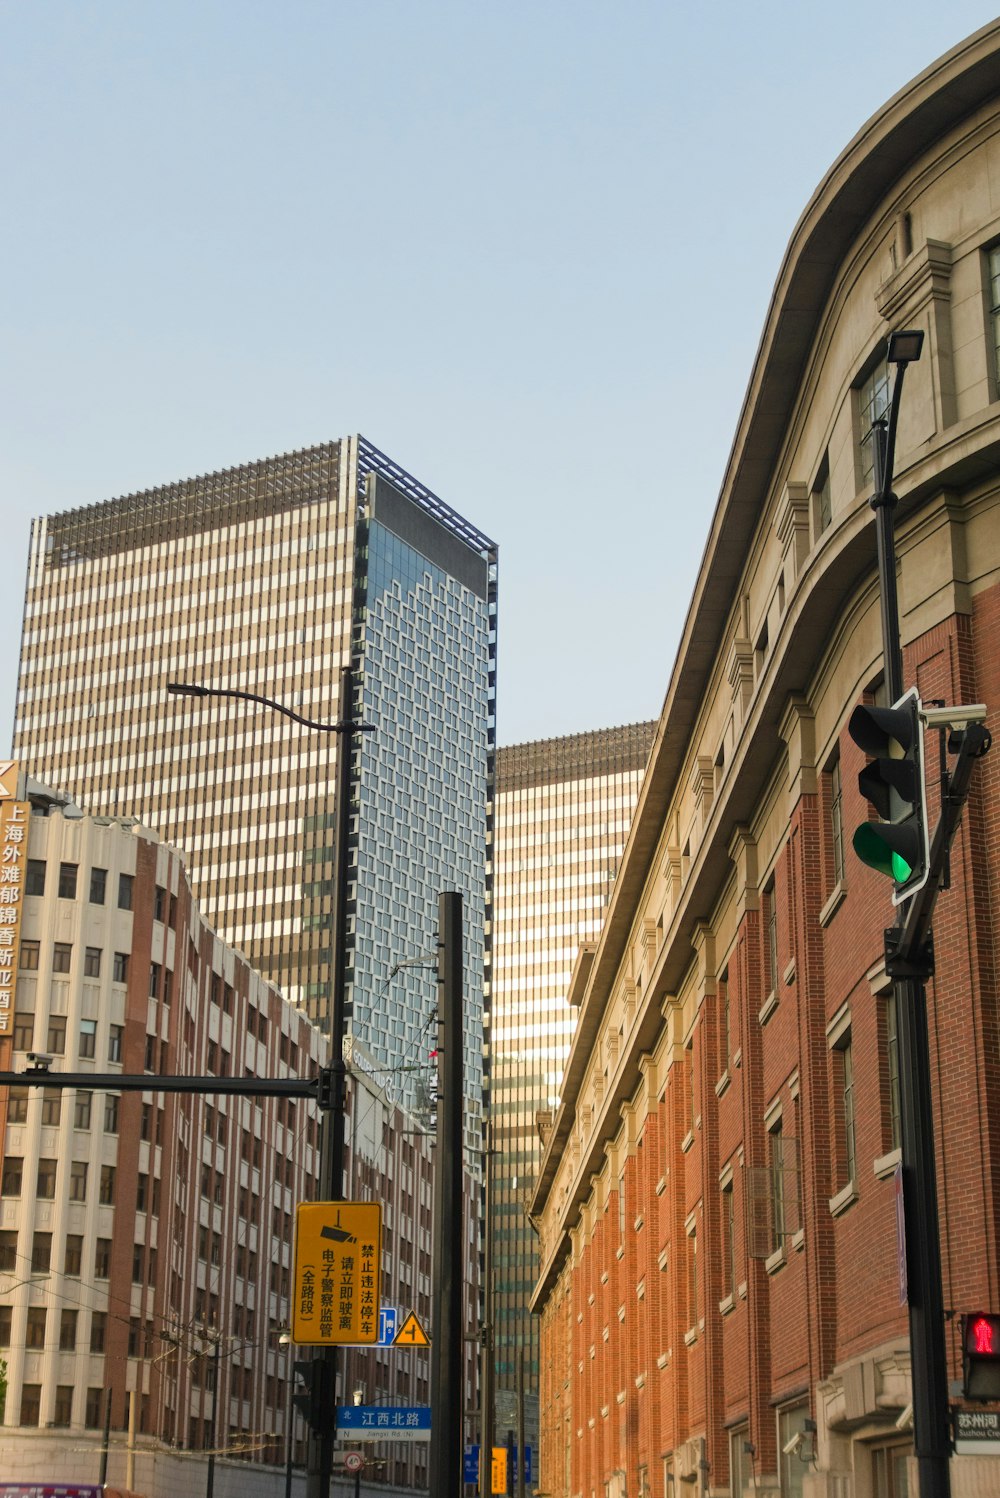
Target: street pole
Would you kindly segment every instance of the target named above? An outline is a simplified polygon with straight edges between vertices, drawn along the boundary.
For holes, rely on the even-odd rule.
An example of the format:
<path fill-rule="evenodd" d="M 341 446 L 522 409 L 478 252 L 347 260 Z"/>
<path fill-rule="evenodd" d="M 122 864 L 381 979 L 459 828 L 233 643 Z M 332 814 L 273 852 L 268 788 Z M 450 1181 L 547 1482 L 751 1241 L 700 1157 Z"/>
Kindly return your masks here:
<path fill-rule="evenodd" d="M 350 665 L 341 669 L 339 706 L 341 715 L 338 749 L 335 825 L 336 872 L 334 896 L 334 941 L 332 998 L 330 1019 L 332 1092 L 328 1107 L 321 1113 L 319 1200 L 343 1200 L 344 1196 L 345 1116 L 346 1072 L 344 1054 L 348 923 L 347 918 L 347 889 L 350 866 L 349 833 L 354 732 L 359 726 L 353 720 L 353 673 Z M 337 1347 L 329 1346 L 317 1353 L 322 1365 L 320 1379 L 321 1407 L 327 1415 L 320 1433 L 310 1432 L 306 1490 L 306 1498 L 329 1498 L 334 1458 L 337 1363 Z"/>
<path fill-rule="evenodd" d="M 492 1498 L 492 1454 L 495 1435 L 494 1402 L 495 1375 L 493 1321 L 493 1153 L 492 1122 L 487 1118 L 485 1139 L 484 1184 L 484 1200 L 485 1204 L 483 1234 L 484 1251 L 483 1268 L 483 1293 L 484 1315 L 481 1331 L 480 1370 L 480 1456 L 478 1492 L 481 1498 Z"/>
<path fill-rule="evenodd" d="M 462 1491 L 463 1455 L 463 1296 L 464 1280 L 462 1175 L 463 1070 L 462 977 L 462 895 L 443 891 L 439 897 L 438 938 L 438 1064 L 437 1141 L 434 1180 L 434 1228 L 432 1274 L 431 1428 L 429 1463 L 429 1491 L 437 1498 L 456 1498 Z"/>
<path fill-rule="evenodd" d="M 107 1482 L 112 1411 L 112 1390 L 109 1386 L 106 1392 L 104 1424 L 99 1477 L 99 1486 L 103 1488 Z"/>
<path fill-rule="evenodd" d="M 330 1023 L 330 1087 L 319 1089 L 320 1125 L 320 1152 L 319 1201 L 343 1200 L 345 1136 L 345 1075 L 344 1049 L 345 1027 L 347 923 L 347 884 L 350 865 L 349 830 L 354 734 L 373 730 L 373 726 L 353 719 L 353 673 L 349 664 L 341 669 L 339 703 L 341 718 L 334 724 L 310 720 L 268 697 L 256 693 L 184 683 L 168 683 L 167 691 L 175 695 L 232 698 L 267 706 L 307 728 L 339 735 L 335 816 L 336 876 L 334 898 L 334 944 Z M 336 1379 L 336 1346 L 326 1346 L 313 1355 L 319 1363 L 318 1406 L 324 1417 L 319 1433 L 311 1425 L 307 1450 L 306 1498 L 329 1498 L 332 1475 L 335 1435 Z"/>
<path fill-rule="evenodd" d="M 292 1498 L 293 1464 L 293 1432 L 294 1420 L 293 1389 L 294 1379 L 291 1367 L 292 1340 L 290 1332 L 284 1332 L 279 1339 L 285 1350 L 286 1407 L 285 1430 L 285 1457 L 286 1461 L 285 1484 L 285 1498 Z"/>
<path fill-rule="evenodd" d="M 950 1498 L 947 1369 L 926 996 L 925 984 L 933 969 L 929 943 L 910 954 L 904 964 L 895 959 L 898 933 L 895 928 L 886 932 L 886 967 L 893 981 L 898 1021 L 903 1192 L 914 1439 L 920 1498 Z M 906 362 L 897 363 L 888 416 L 873 423 L 874 493 L 870 503 L 875 513 L 884 669 L 888 701 L 894 704 L 903 694 L 902 654 L 899 627 L 893 518 L 897 500 L 892 491 L 896 428 Z M 899 924 L 905 923 L 905 905 L 900 907 Z"/>
<path fill-rule="evenodd" d="M 219 1371 L 220 1337 L 217 1328 L 214 1340 L 213 1367 L 212 1412 L 210 1425 L 208 1466 L 206 1492 L 206 1498 L 214 1498 L 215 1449 L 217 1436 L 217 1416 L 220 1390 L 219 1383 Z"/>
<path fill-rule="evenodd" d="M 525 1349 L 523 1343 L 518 1349 L 517 1388 L 516 1387 L 517 1454 L 516 1461 L 517 1479 L 516 1488 L 517 1498 L 525 1498 L 525 1471 L 526 1467 L 525 1452 L 524 1389 L 524 1371 Z"/>

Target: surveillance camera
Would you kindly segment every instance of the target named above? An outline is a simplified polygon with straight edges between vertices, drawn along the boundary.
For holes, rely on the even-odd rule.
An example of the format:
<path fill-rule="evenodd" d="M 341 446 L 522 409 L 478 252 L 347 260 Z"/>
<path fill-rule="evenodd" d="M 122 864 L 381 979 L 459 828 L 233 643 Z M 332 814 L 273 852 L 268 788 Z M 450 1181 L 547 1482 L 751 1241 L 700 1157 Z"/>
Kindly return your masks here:
<path fill-rule="evenodd" d="M 906 1429 L 912 1426 L 913 1420 L 913 1405 L 910 1401 L 903 1409 L 895 1421 L 895 1427 L 900 1430 Z"/>
<path fill-rule="evenodd" d="M 38 1071 L 48 1071 L 54 1059 L 52 1055 L 42 1053 L 28 1052 L 26 1058 L 28 1065 L 28 1069 Z"/>
<path fill-rule="evenodd" d="M 799 1449 L 803 1440 L 803 1432 L 796 1432 L 782 1447 L 783 1454 L 788 1455 L 794 1455 Z"/>

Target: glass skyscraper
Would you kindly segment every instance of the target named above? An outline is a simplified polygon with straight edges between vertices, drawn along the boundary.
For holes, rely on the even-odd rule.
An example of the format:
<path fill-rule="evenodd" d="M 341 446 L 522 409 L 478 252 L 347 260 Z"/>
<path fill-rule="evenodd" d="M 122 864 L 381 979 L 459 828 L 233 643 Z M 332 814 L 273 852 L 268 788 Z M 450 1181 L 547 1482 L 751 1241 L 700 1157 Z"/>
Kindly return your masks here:
<path fill-rule="evenodd" d="M 495 734 L 496 548 L 489 539 L 364 439 L 354 437 L 37 520 L 31 533 L 14 750 L 30 774 L 65 791 L 91 814 L 134 816 L 183 850 L 205 918 L 319 1024 L 325 1023 L 331 986 L 337 734 L 319 733 L 245 702 L 170 697 L 170 680 L 272 696 L 307 718 L 331 723 L 352 713 L 375 729 L 356 738 L 356 802 L 351 807 L 348 978 L 349 1025 L 382 1063 L 402 1070 L 401 1101 L 418 1100 L 434 1040 L 436 896 L 445 888 L 465 896 L 467 1142 L 479 1149 L 484 997 L 489 985 L 490 848 Z M 354 667 L 356 703 L 338 702 L 340 669 Z"/>
<path fill-rule="evenodd" d="M 502 748 L 497 763 L 492 1103 L 493 1178 L 488 1229 L 493 1234 L 491 1314 L 495 1351 L 497 1437 L 502 1440 L 514 1424 L 515 1393 L 523 1351 L 526 1423 L 530 1445 L 537 1431 L 538 1334 L 527 1307 L 537 1276 L 537 1240 L 525 1214 L 536 1180 L 543 1140 L 559 1100 L 561 1078 L 575 1028 L 576 1013 L 567 1000 L 573 966 L 580 950 L 597 941 L 637 798 L 656 724 L 649 722 Z"/>

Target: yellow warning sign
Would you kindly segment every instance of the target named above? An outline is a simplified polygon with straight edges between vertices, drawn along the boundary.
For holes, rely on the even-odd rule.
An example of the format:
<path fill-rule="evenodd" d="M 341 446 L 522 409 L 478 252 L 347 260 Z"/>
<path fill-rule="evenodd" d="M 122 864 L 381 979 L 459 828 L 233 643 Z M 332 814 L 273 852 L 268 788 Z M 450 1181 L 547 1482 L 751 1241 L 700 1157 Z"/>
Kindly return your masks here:
<path fill-rule="evenodd" d="M 415 1312 L 411 1311 L 407 1316 L 395 1337 L 393 1345 L 401 1345 L 405 1347 L 426 1347 L 430 1345 L 427 1335 Z"/>
<path fill-rule="evenodd" d="M 491 1488 L 493 1495 L 507 1494 L 508 1489 L 507 1460 L 508 1456 L 507 1447 L 492 1447 Z"/>
<path fill-rule="evenodd" d="M 297 1206 L 292 1317 L 292 1341 L 304 1345 L 376 1344 L 379 1330 L 382 1207 L 379 1203 L 331 1202 L 327 1203 L 301 1203 Z"/>

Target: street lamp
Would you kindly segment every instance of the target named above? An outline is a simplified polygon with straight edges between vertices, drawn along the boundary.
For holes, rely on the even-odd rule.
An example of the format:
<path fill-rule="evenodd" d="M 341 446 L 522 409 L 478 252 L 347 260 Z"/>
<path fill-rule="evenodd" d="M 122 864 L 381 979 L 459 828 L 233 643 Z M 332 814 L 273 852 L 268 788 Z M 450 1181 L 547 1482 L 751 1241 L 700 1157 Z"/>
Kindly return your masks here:
<path fill-rule="evenodd" d="M 947 1498 L 950 1493 L 947 1367 L 925 980 L 933 969 L 926 941 L 916 950 L 898 953 L 899 937 L 906 924 L 906 905 L 921 898 L 919 894 L 899 906 L 896 926 L 885 933 L 886 970 L 893 982 L 899 1026 L 898 1042 L 901 1102 L 902 1170 L 914 1436 L 920 1498 Z M 897 423 L 903 381 L 907 365 L 920 359 L 924 338 L 921 330 L 907 330 L 890 334 L 885 359 L 896 368 L 887 417 L 884 413 L 872 425 L 875 491 L 869 503 L 875 512 L 884 668 L 888 702 L 895 705 L 903 695 L 902 655 L 899 630 L 893 514 L 898 499 L 892 491 Z"/>
<path fill-rule="evenodd" d="M 328 1096 L 321 1087 L 320 1200 L 343 1200 L 345 1141 L 345 1068 L 344 1052 L 346 992 L 347 890 L 349 867 L 348 831 L 353 737 L 356 732 L 373 732 L 375 726 L 347 718 L 331 723 L 311 720 L 267 696 L 240 690 L 207 687 L 199 684 L 171 682 L 166 686 L 169 693 L 183 696 L 233 698 L 265 706 L 311 730 L 342 735 L 338 753 L 335 841 L 337 870 L 334 897 L 334 932 L 335 954 L 330 1021 L 330 1071 L 333 1083 Z M 333 1464 L 335 1428 L 333 1419 L 326 1420 L 320 1433 L 310 1430 L 307 1476 L 307 1498 L 329 1498 Z M 325 1364 L 326 1386 L 336 1405 L 336 1346 L 321 1348 L 318 1354 Z M 340 705 L 350 713 L 353 700 L 353 671 L 346 665 L 340 672 Z"/>

